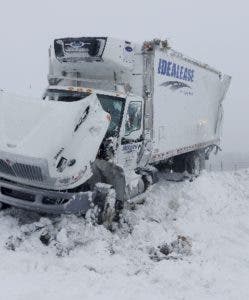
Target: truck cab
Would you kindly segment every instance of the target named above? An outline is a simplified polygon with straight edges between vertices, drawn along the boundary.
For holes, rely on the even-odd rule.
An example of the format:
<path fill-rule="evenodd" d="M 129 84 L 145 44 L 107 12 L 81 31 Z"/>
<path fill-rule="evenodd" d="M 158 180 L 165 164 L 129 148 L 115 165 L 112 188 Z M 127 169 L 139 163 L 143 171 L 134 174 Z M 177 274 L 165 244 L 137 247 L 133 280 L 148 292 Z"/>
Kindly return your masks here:
<path fill-rule="evenodd" d="M 103 110 L 108 114 L 109 124 L 99 148 L 96 159 L 92 165 L 93 175 L 94 178 L 91 178 L 91 189 L 97 181 L 104 181 L 112 185 L 119 187 L 118 197 L 123 200 L 129 197 L 124 190 L 131 180 L 137 180 L 138 175 L 134 172 L 138 168 L 143 139 L 143 111 L 144 105 L 142 97 L 132 95 L 112 93 L 103 91 L 95 91 L 91 89 L 77 88 L 73 88 L 49 87 L 43 97 L 44 101 L 50 101 L 69 102 L 82 101 L 91 95 L 95 95 Z M 116 183 L 116 177 L 122 177 L 124 183 L 122 188 L 120 188 L 120 182 Z M 84 158 L 84 149 L 79 149 L 82 154 L 82 158 Z M 87 110 L 82 118 L 87 118 L 88 111 Z M 101 172 L 101 179 L 98 177 Z M 110 176 L 111 172 L 115 176 Z"/>

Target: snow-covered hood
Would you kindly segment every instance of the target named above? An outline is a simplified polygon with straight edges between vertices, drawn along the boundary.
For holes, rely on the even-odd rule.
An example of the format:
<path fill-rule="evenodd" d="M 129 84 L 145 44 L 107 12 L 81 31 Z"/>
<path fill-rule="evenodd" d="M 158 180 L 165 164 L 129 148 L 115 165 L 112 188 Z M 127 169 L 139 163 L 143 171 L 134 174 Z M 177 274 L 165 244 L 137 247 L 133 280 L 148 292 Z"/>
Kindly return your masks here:
<path fill-rule="evenodd" d="M 2 92 L 0 94 L 0 158 L 7 159 L 10 157 L 22 157 L 46 160 L 48 164 L 50 177 L 54 178 L 63 177 L 67 172 L 67 177 L 78 173 L 79 164 L 84 171 L 86 167 L 90 173 L 89 163 L 94 161 L 109 124 L 107 114 L 102 108 L 95 94 L 91 95 L 79 101 L 73 102 L 44 101 L 22 97 Z M 69 160 L 74 159 L 77 163 L 72 167 L 59 174 L 56 167 L 62 156 Z"/>

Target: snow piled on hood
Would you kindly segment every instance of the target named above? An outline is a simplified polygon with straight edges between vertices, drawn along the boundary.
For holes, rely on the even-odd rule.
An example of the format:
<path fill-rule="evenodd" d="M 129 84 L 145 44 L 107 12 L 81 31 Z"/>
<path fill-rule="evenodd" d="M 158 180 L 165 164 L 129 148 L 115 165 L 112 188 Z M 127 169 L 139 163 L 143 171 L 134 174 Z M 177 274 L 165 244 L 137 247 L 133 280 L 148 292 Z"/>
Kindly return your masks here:
<path fill-rule="evenodd" d="M 183 299 L 249 299 L 249 216 L 249 169 L 232 173 L 205 173 L 193 182 L 168 182 L 162 173 L 159 183 L 154 186 L 145 204 L 137 206 L 134 210 L 125 210 L 120 224 L 112 233 L 102 226 L 94 226 L 87 220 L 74 216 L 48 218 L 15 209 L 9 209 L 0 213 L 1 230 L 0 235 L 0 277 L 1 297 L 6 300 L 11 299 L 25 300 L 34 299 L 77 299 Z"/>

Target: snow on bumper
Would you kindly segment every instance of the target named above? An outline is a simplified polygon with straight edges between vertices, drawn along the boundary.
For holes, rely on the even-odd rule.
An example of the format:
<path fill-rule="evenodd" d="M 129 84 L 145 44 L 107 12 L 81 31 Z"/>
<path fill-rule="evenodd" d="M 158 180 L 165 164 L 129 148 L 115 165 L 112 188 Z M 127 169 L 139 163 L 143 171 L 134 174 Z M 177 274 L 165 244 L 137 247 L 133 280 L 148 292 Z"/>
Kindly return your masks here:
<path fill-rule="evenodd" d="M 90 207 L 92 199 L 92 192 L 83 192 L 75 193 L 55 191 L 47 190 L 25 186 L 19 185 L 0 179 L 0 202 L 14 206 L 20 208 L 39 212 L 57 214 L 68 214 L 85 213 Z"/>

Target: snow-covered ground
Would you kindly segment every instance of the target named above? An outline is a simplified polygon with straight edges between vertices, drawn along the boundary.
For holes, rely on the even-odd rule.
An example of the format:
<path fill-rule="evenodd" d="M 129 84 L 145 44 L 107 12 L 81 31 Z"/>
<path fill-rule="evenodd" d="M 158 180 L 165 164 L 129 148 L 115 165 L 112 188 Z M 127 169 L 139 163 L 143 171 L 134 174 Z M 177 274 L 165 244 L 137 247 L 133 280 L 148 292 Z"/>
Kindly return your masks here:
<path fill-rule="evenodd" d="M 165 299 L 226 299 L 249 299 L 249 170 L 234 172 L 205 173 L 193 182 L 168 182 L 162 175 L 159 183 L 155 185 L 145 204 L 137 206 L 135 210 L 125 210 L 121 224 L 113 234 L 102 226 L 94 226 L 89 222 L 75 216 L 62 217 L 51 219 L 13 209 L 0 212 L 0 277 L 1 299 L 8 300 L 50 299 L 57 300 L 70 299 L 74 300 L 99 299 Z"/>

